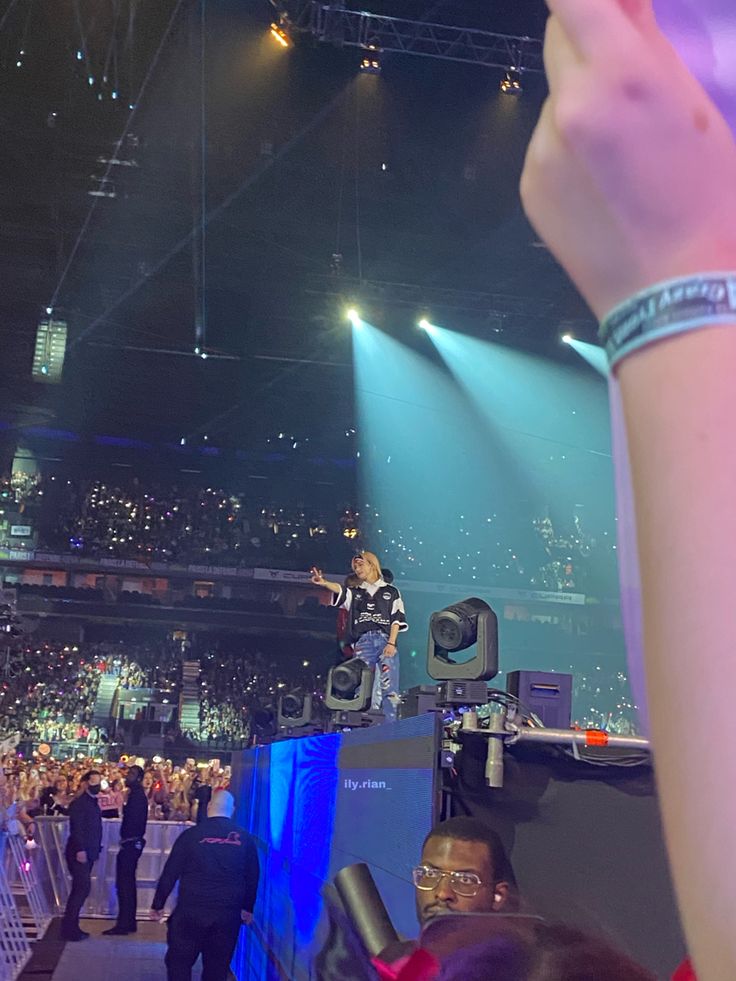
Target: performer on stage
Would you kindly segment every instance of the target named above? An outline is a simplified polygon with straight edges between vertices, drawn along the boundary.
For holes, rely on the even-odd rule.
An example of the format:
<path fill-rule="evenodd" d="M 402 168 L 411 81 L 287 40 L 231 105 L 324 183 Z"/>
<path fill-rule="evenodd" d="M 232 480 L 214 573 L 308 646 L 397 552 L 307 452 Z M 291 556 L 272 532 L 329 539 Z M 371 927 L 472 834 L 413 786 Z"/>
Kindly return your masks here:
<path fill-rule="evenodd" d="M 398 634 L 408 629 L 402 598 L 398 589 L 385 581 L 377 556 L 371 552 L 361 550 L 352 560 L 352 570 L 357 580 L 357 585 L 343 585 L 325 580 L 320 569 L 311 568 L 311 581 L 330 590 L 333 594 L 332 605 L 345 609 L 349 614 L 348 641 L 352 643 L 354 654 L 375 669 L 371 705 L 372 711 L 382 711 L 387 721 L 395 720 L 399 699 Z"/>

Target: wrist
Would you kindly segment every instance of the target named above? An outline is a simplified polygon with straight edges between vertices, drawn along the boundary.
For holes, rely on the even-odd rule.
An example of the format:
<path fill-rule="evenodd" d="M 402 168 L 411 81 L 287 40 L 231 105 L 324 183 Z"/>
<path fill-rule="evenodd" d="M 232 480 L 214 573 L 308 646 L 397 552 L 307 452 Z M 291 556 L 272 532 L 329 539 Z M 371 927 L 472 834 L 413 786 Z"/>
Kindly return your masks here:
<path fill-rule="evenodd" d="M 602 320 L 599 335 L 608 357 L 611 368 L 634 351 L 660 340 L 700 328 L 732 323 L 736 315 L 736 272 L 707 272 L 661 281 L 636 293 L 609 311 Z"/>

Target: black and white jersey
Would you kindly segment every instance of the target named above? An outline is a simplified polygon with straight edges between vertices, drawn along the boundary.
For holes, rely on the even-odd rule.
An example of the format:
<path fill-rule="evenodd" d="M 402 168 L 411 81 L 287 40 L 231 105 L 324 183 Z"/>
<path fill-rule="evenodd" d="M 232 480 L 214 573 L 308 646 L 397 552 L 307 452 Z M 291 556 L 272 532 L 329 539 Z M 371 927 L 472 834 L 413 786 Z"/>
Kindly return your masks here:
<path fill-rule="evenodd" d="M 392 624 L 399 623 L 399 633 L 409 629 L 405 617 L 404 605 L 399 589 L 379 578 L 375 583 L 362 582 L 356 587 L 343 587 L 339 595 L 333 595 L 332 604 L 346 609 L 349 613 L 349 643 L 355 643 L 360 636 L 370 631 L 380 631 L 388 637 Z"/>

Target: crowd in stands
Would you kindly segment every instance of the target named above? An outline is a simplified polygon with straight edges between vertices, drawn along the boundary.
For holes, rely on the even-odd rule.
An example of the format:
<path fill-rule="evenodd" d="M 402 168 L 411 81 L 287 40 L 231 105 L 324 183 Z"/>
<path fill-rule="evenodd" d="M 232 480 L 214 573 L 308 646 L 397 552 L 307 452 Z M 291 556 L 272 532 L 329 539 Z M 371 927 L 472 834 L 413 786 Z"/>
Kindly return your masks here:
<path fill-rule="evenodd" d="M 97 733 L 96 727 L 91 727 L 93 709 L 101 674 L 100 666 L 96 658 L 98 652 L 91 649 L 83 655 L 78 646 L 42 643 L 8 650 L 0 661 L 0 737 L 19 731 L 25 738 L 46 738 L 49 733 L 66 733 L 69 726 L 76 727 L 86 740 L 91 732 Z"/>
<path fill-rule="evenodd" d="M 327 559 L 328 516 L 302 507 L 285 507 L 247 500 L 244 494 L 213 486 L 193 488 L 142 483 L 135 478 L 126 488 L 99 480 L 81 481 L 65 480 L 53 476 L 40 480 L 45 512 L 40 520 L 41 546 L 85 556 L 191 564 L 238 566 L 258 564 L 264 556 L 292 558 L 298 566 L 301 556 L 319 561 Z"/>
<path fill-rule="evenodd" d="M 389 557 L 391 567 L 397 577 L 460 583 L 466 586 L 492 586 L 560 592 L 578 592 L 609 596 L 616 594 L 615 534 L 604 530 L 597 536 L 587 529 L 580 512 L 575 510 L 567 521 L 553 520 L 549 513 L 540 516 L 530 515 L 523 522 L 493 513 L 483 517 L 460 514 L 444 516 L 440 526 L 420 527 L 409 522 L 384 528 L 384 518 L 367 504 L 360 520 L 378 554 Z"/>
<path fill-rule="evenodd" d="M 573 704 L 575 708 L 574 723 L 582 728 L 601 729 L 621 735 L 634 735 L 638 734 L 637 721 L 638 715 L 630 689 L 627 674 L 623 670 L 596 664 L 588 673 L 573 673 Z"/>
<path fill-rule="evenodd" d="M 177 641 L 166 641 L 158 644 L 144 645 L 89 644 L 73 645 L 52 643 L 26 644 L 7 651 L 0 659 L 0 738 L 17 733 L 25 740 L 49 742 L 70 742 L 94 745 L 107 742 L 110 735 L 104 727 L 92 724 L 94 706 L 100 680 L 105 673 L 116 676 L 122 689 L 155 689 L 169 695 L 172 703 L 177 701 L 181 675 L 182 644 Z"/>
<path fill-rule="evenodd" d="M 175 765 L 169 760 L 126 757 L 115 763 L 92 756 L 65 758 L 35 754 L 25 759 L 12 750 L 4 754 L 0 760 L 0 829 L 22 834 L 32 840 L 35 832 L 35 819 L 41 816 L 62 817 L 67 816 L 69 804 L 80 791 L 80 779 L 92 766 L 102 774 L 103 781 L 98 803 L 104 819 L 121 817 L 125 797 L 124 772 L 128 763 L 136 762 L 144 768 L 143 786 L 148 800 L 150 819 L 183 822 L 196 820 L 199 806 L 205 806 L 211 789 L 226 788 L 230 780 L 230 768 L 215 760 L 205 764 L 189 759 L 181 765 Z"/>
<path fill-rule="evenodd" d="M 19 731 L 24 738 L 35 742 L 72 744 L 81 746 L 100 747 L 106 745 L 109 739 L 107 727 L 75 722 L 62 722 L 52 719 L 45 719 L 37 720 L 29 719 Z"/>
<path fill-rule="evenodd" d="M 258 652 L 245 656 L 228 653 L 210 652 L 201 658 L 200 738 L 206 741 L 225 740 L 229 742 L 249 740 L 254 733 L 254 714 L 268 705 L 275 712 L 279 697 L 298 687 L 302 691 L 312 693 L 315 706 L 324 693 L 324 676 L 312 668 L 309 659 L 295 655 L 293 661 L 277 664 Z"/>
<path fill-rule="evenodd" d="M 34 475 L 15 469 L 12 474 L 6 474 L 0 475 L 0 502 L 19 505 L 25 507 L 39 502 L 43 496 L 42 480 L 39 475 Z"/>
<path fill-rule="evenodd" d="M 611 595 L 616 591 L 615 536 L 612 529 L 594 532 L 587 528 L 580 509 L 571 509 L 569 520 L 554 519 L 547 513 L 510 518 L 497 514 L 444 516 L 441 535 L 435 527 L 420 527 L 409 513 L 405 526 L 386 526 L 369 503 L 360 508 L 340 504 L 328 509 L 252 499 L 236 488 L 161 485 L 133 478 L 126 486 L 101 480 L 71 480 L 51 475 L 34 479 L 21 476 L 3 481 L 8 493 L 29 511 L 28 521 L 37 526 L 39 548 L 93 558 L 248 567 L 269 563 L 281 568 L 340 567 L 368 534 L 374 549 L 388 560 L 396 576 L 438 581 Z"/>
<path fill-rule="evenodd" d="M 81 657 L 79 648 L 44 645 L 23 650 L 24 659 L 32 659 L 38 670 L 53 678 L 50 689 L 25 667 L 19 672 L 29 711 L 26 715 L 15 698 L 8 714 L 2 705 L 18 688 L 10 688 L 14 679 L 5 679 L 0 692 L 0 712 L 5 728 L 50 744 L 50 752 L 33 752 L 24 759 L 13 750 L 5 754 L 0 772 L 0 824 L 4 813 L 14 815 L 32 836 L 32 820 L 42 814 L 63 816 L 78 789 L 80 777 L 92 764 L 102 772 L 105 783 L 99 801 L 104 817 L 118 817 L 125 797 L 120 764 L 105 761 L 107 734 L 103 728 L 88 724 L 98 679 L 103 672 L 119 675 L 120 683 L 134 686 L 154 680 L 149 672 L 173 670 L 182 645 L 169 641 L 159 649 L 132 646 L 130 659 L 119 650 L 106 653 L 103 645 L 92 647 Z M 201 657 L 200 733 L 188 733 L 192 747 L 208 744 L 245 746 L 263 735 L 264 717 L 274 724 L 279 696 L 298 688 L 313 695 L 316 720 L 322 716 L 323 676 L 305 659 L 278 665 L 259 652 L 241 655 L 211 651 Z M 229 770 L 212 761 L 207 767 L 189 760 L 178 765 L 156 756 L 145 764 L 144 786 L 149 802 L 149 818 L 162 820 L 189 821 L 195 814 L 200 787 L 228 785 Z M 608 677 L 601 668 L 575 679 L 576 724 L 627 734 L 634 731 L 634 713 L 624 672 Z M 87 751 L 65 754 L 62 742 L 88 747 Z M 58 686 L 71 682 L 71 690 L 63 693 Z M 153 657 L 160 663 L 151 668 Z M 613 710 L 611 698 L 618 700 Z M 132 659 L 133 653 L 144 665 Z"/>
<path fill-rule="evenodd" d="M 293 651 L 280 647 L 267 654 L 245 639 L 225 650 L 206 646 L 190 649 L 187 641 L 168 639 L 150 643 L 103 643 L 74 645 L 49 643 L 23 644 L 5 652 L 0 658 L 0 739 L 15 733 L 28 742 L 102 747 L 113 741 L 137 745 L 143 734 L 154 731 L 166 736 L 169 743 L 178 738 L 224 748 L 247 745 L 256 734 L 253 715 L 267 707 L 275 714 L 279 697 L 296 689 L 312 694 L 315 713 L 320 714 L 330 652 L 325 652 L 323 642 L 301 640 Z M 547 624 L 510 623 L 504 625 L 504 663 L 509 669 L 518 664 L 567 671 L 573 674 L 575 723 L 627 734 L 634 729 L 636 714 L 625 673 L 617 656 L 600 648 L 597 654 L 583 655 L 581 646 L 590 639 L 564 636 L 564 645 L 569 661 L 555 647 L 560 631 Z M 155 692 L 150 700 L 170 706 L 165 722 L 138 726 L 132 718 L 108 726 L 100 719 L 93 721 L 95 700 L 100 680 L 105 675 L 116 677 L 120 692 L 143 690 Z M 182 660 L 199 661 L 199 727 L 182 732 L 176 721 L 182 682 Z M 550 667 L 539 656 L 547 654 Z"/>
<path fill-rule="evenodd" d="M 118 677 L 120 685 L 123 689 L 154 689 L 177 697 L 181 681 L 181 662 L 187 655 L 188 643 L 170 639 L 156 644 L 142 645 L 133 645 L 127 644 L 107 655 L 105 662 L 105 672 Z"/>
<path fill-rule="evenodd" d="M 276 710 L 278 697 L 296 688 L 311 692 L 317 701 L 323 693 L 324 675 L 311 666 L 310 650 L 319 651 L 320 644 L 301 644 L 299 654 L 286 652 L 277 659 L 244 645 L 243 650 L 223 652 L 219 650 L 191 651 L 187 642 L 169 639 L 149 644 L 119 644 L 105 643 L 70 645 L 46 643 L 20 645 L 0 659 L 0 739 L 16 734 L 24 742 L 100 747 L 112 741 L 129 741 L 145 732 L 145 726 L 134 726 L 130 719 L 111 730 L 92 722 L 96 695 L 101 678 L 106 675 L 116 679 L 121 692 L 141 690 L 154 691 L 153 699 L 167 702 L 175 719 L 182 682 L 182 661 L 188 658 L 200 661 L 201 669 L 199 680 L 200 709 L 198 730 L 181 733 L 175 723 L 161 727 L 170 743 L 178 734 L 190 740 L 225 746 L 231 744 L 245 745 L 253 735 L 252 714 L 266 704 Z"/>

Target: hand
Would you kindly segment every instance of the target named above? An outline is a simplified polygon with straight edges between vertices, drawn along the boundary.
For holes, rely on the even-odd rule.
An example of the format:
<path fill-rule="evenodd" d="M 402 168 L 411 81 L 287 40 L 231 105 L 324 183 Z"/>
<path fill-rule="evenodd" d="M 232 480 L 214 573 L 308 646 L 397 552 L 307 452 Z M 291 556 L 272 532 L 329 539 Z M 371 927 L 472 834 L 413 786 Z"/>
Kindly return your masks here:
<path fill-rule="evenodd" d="M 249 926 L 253 923 L 253 913 L 249 911 L 245 910 L 241 910 L 241 920 L 244 925 Z"/>
<path fill-rule="evenodd" d="M 151 909 L 149 915 L 151 920 L 159 923 L 163 921 L 166 912 L 162 909 L 158 910 L 154 909 Z"/>
<path fill-rule="evenodd" d="M 313 584 L 323 586 L 325 583 L 321 570 L 320 570 L 315 567 L 310 568 L 310 580 Z"/>
<path fill-rule="evenodd" d="M 657 27 L 651 0 L 548 0 L 551 13 L 545 40 L 545 60 L 550 92 L 529 147 L 521 183 L 522 200 L 529 218 L 599 318 L 635 292 L 668 278 L 736 267 L 736 146 L 725 120 Z"/>
<path fill-rule="evenodd" d="M 390 642 L 385 645 L 383 651 L 383 655 L 387 657 L 391 657 L 395 656 L 398 652 L 397 645 Z"/>
<path fill-rule="evenodd" d="M 87 863 L 87 855 L 86 851 L 81 850 L 76 853 L 76 860 L 80 863 Z"/>

